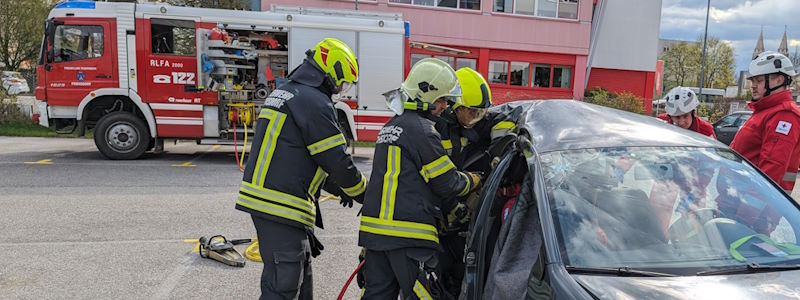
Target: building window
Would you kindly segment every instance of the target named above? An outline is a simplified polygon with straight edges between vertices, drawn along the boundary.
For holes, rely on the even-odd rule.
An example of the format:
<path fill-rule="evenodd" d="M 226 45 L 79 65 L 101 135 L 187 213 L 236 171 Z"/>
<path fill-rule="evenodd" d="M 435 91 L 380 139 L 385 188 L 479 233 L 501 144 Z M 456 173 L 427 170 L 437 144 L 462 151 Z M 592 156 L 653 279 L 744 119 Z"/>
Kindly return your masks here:
<path fill-rule="evenodd" d="M 489 83 L 507 84 L 508 80 L 508 62 L 502 61 L 489 61 Z"/>
<path fill-rule="evenodd" d="M 578 6 L 579 0 L 494 0 L 494 11 L 537 16 L 554 18 L 577 19 Z"/>
<path fill-rule="evenodd" d="M 67 62 L 101 57 L 104 51 L 103 32 L 102 26 L 66 25 L 58 25 L 55 30 L 54 45 L 54 49 L 55 53 L 54 62 Z"/>
<path fill-rule="evenodd" d="M 465 9 L 480 10 L 480 0 L 460 0 L 459 3 L 459 8 Z"/>
<path fill-rule="evenodd" d="M 499 12 L 504 12 L 511 13 L 513 12 L 512 3 L 513 5 L 513 0 L 495 0 L 494 5 L 494 11 Z"/>
<path fill-rule="evenodd" d="M 420 60 L 424 58 L 428 58 L 432 57 L 444 61 L 456 70 L 465 67 L 469 67 L 473 69 L 477 70 L 477 60 L 473 58 L 468 58 L 451 56 L 441 55 L 437 55 L 421 54 L 415 53 L 410 55 L 411 64 L 412 66 Z"/>
<path fill-rule="evenodd" d="M 190 21 L 179 20 L 151 19 L 151 46 L 153 54 L 161 54 L 183 56 L 195 56 L 195 33 L 194 22 Z"/>
<path fill-rule="evenodd" d="M 467 58 L 457 58 L 456 61 L 456 70 L 466 67 L 472 68 L 473 70 L 477 70 L 476 65 L 476 61 L 475 59 Z"/>
<path fill-rule="evenodd" d="M 534 64 L 533 87 L 539 87 L 550 88 L 550 77 L 551 65 Z"/>
<path fill-rule="evenodd" d="M 529 86 L 529 82 L 530 64 L 526 62 L 511 62 L 510 68 L 509 79 L 509 84 L 516 86 Z"/>
<path fill-rule="evenodd" d="M 434 56 L 434 58 L 441 60 L 447 63 L 452 67 L 454 66 L 455 58 L 450 56 L 440 56 L 436 55 L 438 56 Z"/>
<path fill-rule="evenodd" d="M 419 61 L 425 58 L 431 57 L 430 55 L 420 54 L 411 54 L 410 58 L 412 66 L 418 62 Z"/>
<path fill-rule="evenodd" d="M 551 87 L 558 88 L 570 88 L 571 74 L 571 66 L 554 66 L 553 71 L 553 86 Z"/>
<path fill-rule="evenodd" d="M 391 0 L 388 2 L 394 3 L 411 4 L 416 5 L 437 7 L 465 9 L 480 10 L 480 0 Z"/>
<path fill-rule="evenodd" d="M 578 0 L 558 0 L 558 17 L 560 18 L 573 19 L 577 19 L 578 9 Z"/>

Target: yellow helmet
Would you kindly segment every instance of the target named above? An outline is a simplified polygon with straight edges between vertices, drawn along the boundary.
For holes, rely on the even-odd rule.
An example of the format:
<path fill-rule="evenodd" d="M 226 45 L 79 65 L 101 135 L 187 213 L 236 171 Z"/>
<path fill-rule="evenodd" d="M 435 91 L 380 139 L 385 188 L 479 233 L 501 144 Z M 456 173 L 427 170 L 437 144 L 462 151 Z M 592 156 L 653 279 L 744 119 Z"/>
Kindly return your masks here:
<path fill-rule="evenodd" d="M 455 72 L 450 65 L 438 59 L 432 58 L 426 58 L 419 61 L 413 65 L 406 79 L 401 86 L 401 90 L 408 96 L 410 100 L 418 100 L 425 103 L 432 104 L 438 99 L 444 97 L 452 101 L 457 101 L 457 98 L 461 96 L 461 92 L 457 77 Z"/>
<path fill-rule="evenodd" d="M 469 67 L 465 67 L 460 69 L 456 72 L 462 91 L 461 101 L 456 102 L 453 106 L 454 109 L 461 105 L 471 108 L 488 108 L 492 105 L 491 98 L 491 91 L 486 81 L 480 73 Z"/>
<path fill-rule="evenodd" d="M 332 80 L 336 87 L 340 87 L 343 83 L 352 84 L 358 82 L 358 66 L 356 57 L 353 51 L 343 42 L 334 38 L 325 38 L 313 48 L 313 59 L 316 63 Z"/>

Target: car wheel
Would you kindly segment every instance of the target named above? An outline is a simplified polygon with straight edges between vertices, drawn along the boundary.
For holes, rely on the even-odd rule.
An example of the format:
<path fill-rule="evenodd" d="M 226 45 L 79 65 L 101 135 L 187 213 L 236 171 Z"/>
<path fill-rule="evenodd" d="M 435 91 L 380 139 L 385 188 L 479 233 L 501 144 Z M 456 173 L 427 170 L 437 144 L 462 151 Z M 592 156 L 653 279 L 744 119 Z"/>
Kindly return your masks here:
<path fill-rule="evenodd" d="M 134 115 L 127 112 L 115 112 L 102 117 L 98 122 L 94 132 L 94 141 L 99 151 L 108 158 L 114 160 L 129 160 L 139 158 L 147 149 L 150 143 L 151 137 L 148 129 L 145 123 Z"/>

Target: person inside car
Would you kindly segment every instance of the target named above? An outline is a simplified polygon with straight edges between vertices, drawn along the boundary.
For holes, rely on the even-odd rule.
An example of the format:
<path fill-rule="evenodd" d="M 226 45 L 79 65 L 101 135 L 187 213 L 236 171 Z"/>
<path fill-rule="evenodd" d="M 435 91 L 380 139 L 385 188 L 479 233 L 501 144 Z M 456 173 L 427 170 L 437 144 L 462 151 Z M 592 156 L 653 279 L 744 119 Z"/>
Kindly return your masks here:
<path fill-rule="evenodd" d="M 678 86 L 669 91 L 666 97 L 666 112 L 656 116 L 660 119 L 677 126 L 686 129 L 691 130 L 710 137 L 716 138 L 712 125 L 706 121 L 698 117 L 696 113 L 696 109 L 699 104 L 696 94 L 691 90 L 687 88 Z"/>

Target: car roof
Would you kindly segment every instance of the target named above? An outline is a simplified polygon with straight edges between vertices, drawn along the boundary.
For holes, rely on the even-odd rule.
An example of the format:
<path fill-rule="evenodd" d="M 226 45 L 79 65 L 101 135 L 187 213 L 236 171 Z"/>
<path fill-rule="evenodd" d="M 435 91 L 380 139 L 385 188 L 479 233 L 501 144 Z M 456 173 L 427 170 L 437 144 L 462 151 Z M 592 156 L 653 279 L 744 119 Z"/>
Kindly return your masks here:
<path fill-rule="evenodd" d="M 656 118 L 573 100 L 533 100 L 512 103 L 505 105 L 523 106 L 525 111 L 517 124 L 527 129 L 536 151 L 543 152 L 576 149 L 633 146 L 638 147 L 662 146 L 667 147 L 681 146 L 694 147 L 725 147 L 723 144 L 709 137 L 668 124 Z"/>

